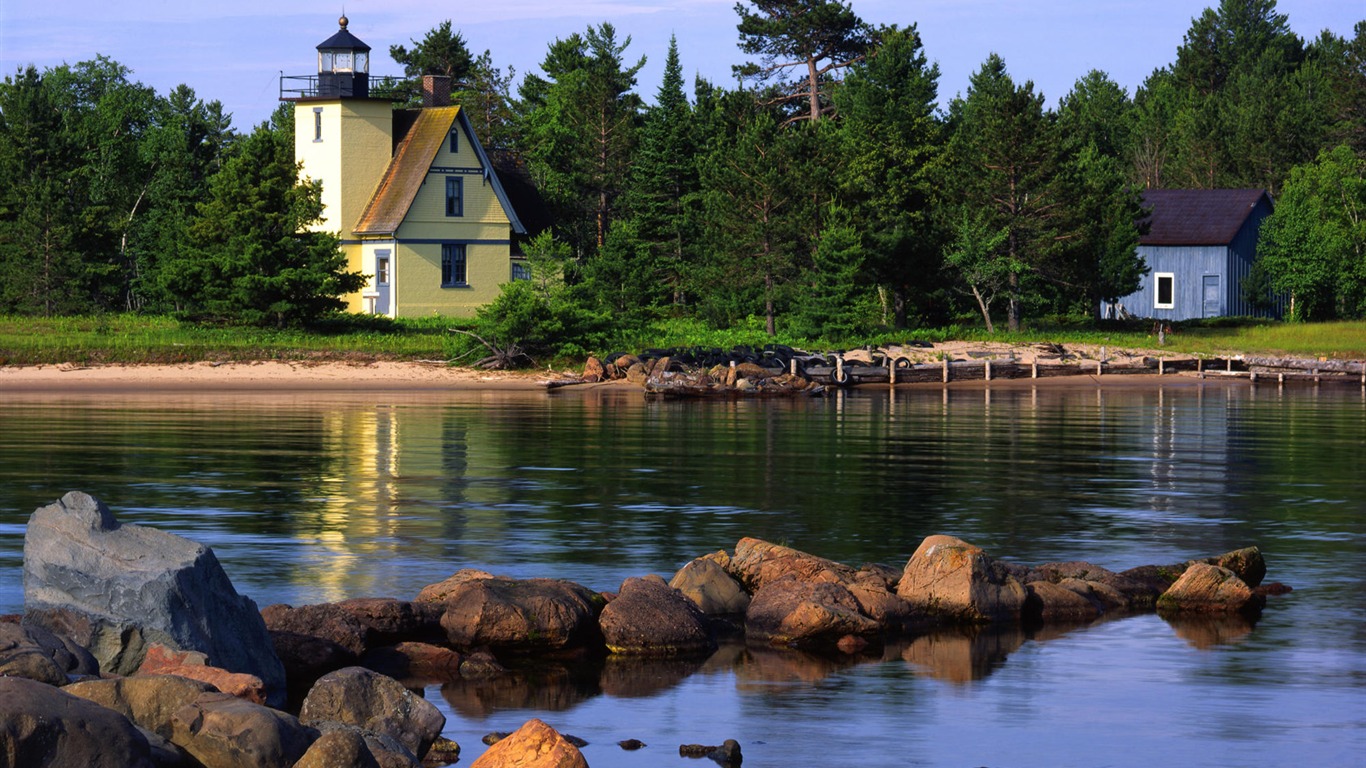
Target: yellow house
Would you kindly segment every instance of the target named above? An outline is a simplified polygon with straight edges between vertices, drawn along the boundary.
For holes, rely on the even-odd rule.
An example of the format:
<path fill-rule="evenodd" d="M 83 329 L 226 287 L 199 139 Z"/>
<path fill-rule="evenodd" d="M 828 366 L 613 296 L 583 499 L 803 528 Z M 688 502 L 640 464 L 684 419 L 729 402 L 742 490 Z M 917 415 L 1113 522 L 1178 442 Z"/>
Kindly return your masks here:
<path fill-rule="evenodd" d="M 391 100 L 369 96 L 369 46 L 347 31 L 348 19 L 343 15 L 338 32 L 318 46 L 318 76 L 282 77 L 281 100 L 294 102 L 295 156 L 302 165 L 301 175 L 321 183 L 325 217 L 314 228 L 339 233 L 350 270 L 365 273 L 369 282 L 361 292 L 344 297 L 350 310 L 394 317 L 438 314 L 466 316 L 496 298 L 502 284 L 527 274 L 524 260 L 514 254 L 513 236 L 527 234 L 463 109 L 450 105 L 450 84 L 446 78 L 424 77 L 424 107 L 419 110 L 394 110 Z"/>

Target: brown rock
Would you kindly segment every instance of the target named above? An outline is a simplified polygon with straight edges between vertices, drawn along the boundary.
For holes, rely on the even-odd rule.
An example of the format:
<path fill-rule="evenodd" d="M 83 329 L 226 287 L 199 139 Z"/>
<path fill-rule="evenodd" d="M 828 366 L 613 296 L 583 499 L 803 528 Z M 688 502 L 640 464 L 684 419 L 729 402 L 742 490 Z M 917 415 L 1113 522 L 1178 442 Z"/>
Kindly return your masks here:
<path fill-rule="evenodd" d="M 547 579 L 516 580 L 496 577 L 485 579 L 474 579 L 456 587 L 446 601 L 446 610 L 441 620 L 450 644 L 458 648 L 486 647 L 517 652 L 548 652 L 600 644 L 602 640 L 597 621 L 600 601 L 592 591 L 567 581 Z"/>
<path fill-rule="evenodd" d="M 1180 578 L 1157 601 L 1158 611 L 1165 614 L 1174 613 L 1228 613 L 1260 610 L 1266 599 L 1258 596 L 1231 570 L 1203 563 L 1191 564 Z"/>
<path fill-rule="evenodd" d="M 384 675 L 397 679 L 418 679 L 432 681 L 457 679 L 460 675 L 460 669 L 463 659 L 459 653 L 448 648 L 427 643 L 405 642 L 400 644 L 370 650 L 360 659 L 360 665 Z"/>
<path fill-rule="evenodd" d="M 0 677 L 0 764 L 17 768 L 32 766 L 80 766 L 84 768 L 152 768 L 147 740 L 126 717 L 114 711 L 41 682 L 19 677 Z"/>
<path fill-rule="evenodd" d="M 456 763 L 459 759 L 461 751 L 460 745 L 454 741 L 439 736 L 433 743 L 423 761 L 424 766 L 442 766 Z"/>
<path fill-rule="evenodd" d="M 876 637 L 880 628 L 877 622 L 861 613 L 858 602 L 848 589 L 838 583 L 801 581 L 793 576 L 767 584 L 756 593 L 746 614 L 746 631 L 748 636 L 776 645 L 789 645 L 801 648 L 832 648 L 844 635 L 855 635 L 867 638 Z"/>
<path fill-rule="evenodd" d="M 175 675 L 208 683 L 218 690 L 260 704 L 266 704 L 266 691 L 263 681 L 257 676 L 244 673 L 233 673 L 223 669 L 206 665 L 206 654 L 194 651 L 179 651 L 158 643 L 152 643 L 135 675 Z"/>
<path fill-rule="evenodd" d="M 336 602 L 335 606 L 352 614 L 368 631 L 368 641 L 371 646 L 390 645 L 408 641 L 425 642 L 436 642 L 444 637 L 439 623 L 443 608 L 438 602 L 426 601 L 415 602 L 403 601 L 391 598 L 357 598 Z"/>
<path fill-rule="evenodd" d="M 417 596 L 416 601 L 422 603 L 444 603 L 451 594 L 459 587 L 467 582 L 474 580 L 494 578 L 494 575 L 486 571 L 474 569 L 462 569 L 443 581 L 424 587 Z"/>
<path fill-rule="evenodd" d="M 66 672 L 54 660 L 51 655 L 32 635 L 29 629 L 15 623 L 0 623 L 0 676 L 24 678 L 53 686 L 62 686 L 68 682 Z"/>
<path fill-rule="evenodd" d="M 908 562 L 896 592 L 915 609 L 931 615 L 959 622 L 975 623 L 1019 619 L 1027 594 L 1023 585 L 1001 565 L 988 556 L 979 548 L 950 536 L 930 536 L 924 540 Z"/>
<path fill-rule="evenodd" d="M 696 604 L 671 587 L 660 577 L 652 575 L 642 578 L 629 578 L 624 581 L 618 596 L 601 611 L 599 622 L 607 647 L 613 653 L 658 657 L 673 657 L 706 654 L 716 649 L 716 643 L 709 630 L 706 618 Z"/>
<path fill-rule="evenodd" d="M 735 369 L 738 377 L 748 379 L 752 381 L 760 381 L 782 375 L 783 371 L 775 368 L 767 368 L 753 363 L 743 362 L 736 365 Z"/>
<path fill-rule="evenodd" d="M 767 584 L 790 575 L 802 581 L 847 584 L 856 581 L 857 571 L 851 567 L 788 547 L 774 544 L 758 539 L 746 537 L 737 543 L 729 568 L 730 572 L 753 594 Z"/>
<path fill-rule="evenodd" d="M 381 768 L 368 747 L 365 740 L 356 730 L 335 730 L 322 734 L 292 768 Z"/>
<path fill-rule="evenodd" d="M 393 679 L 360 667 L 351 667 L 328 674 L 320 679 L 306 697 L 300 712 L 300 719 L 311 726 L 323 721 L 332 721 L 352 725 L 392 736 L 420 759 L 444 728 L 445 718 L 435 706 L 409 691 Z"/>
<path fill-rule="evenodd" d="M 281 604 L 275 604 L 262 609 L 261 614 L 270 632 L 286 632 L 322 638 L 339 645 L 358 657 L 368 646 L 368 629 L 353 613 L 334 604 L 309 605 L 297 607 Z"/>
<path fill-rule="evenodd" d="M 1098 617 L 1101 612 L 1097 606 L 1084 596 L 1062 585 L 1044 581 L 1027 584 L 1028 596 L 1025 612 L 1031 617 L 1046 623 L 1090 621 Z"/>
<path fill-rule="evenodd" d="M 389 734 L 334 721 L 321 721 L 315 724 L 323 735 L 334 733 L 347 733 L 362 739 L 367 750 L 380 768 L 421 768 L 422 762 L 409 748 Z"/>
<path fill-rule="evenodd" d="M 290 766 L 299 760 L 318 736 L 318 731 L 303 725 L 293 716 L 222 693 L 202 693 L 192 702 L 178 709 L 171 718 L 173 732 L 170 740 L 204 765 L 216 768 L 259 768 L 263 766 Z"/>
<path fill-rule="evenodd" d="M 691 600 L 707 615 L 741 614 L 748 608 L 750 597 L 736 580 L 721 566 L 711 559 L 697 558 L 681 567 L 668 584 Z"/>
<path fill-rule="evenodd" d="M 591 384 L 603 381 L 606 376 L 606 372 L 602 362 L 595 357 L 590 356 L 586 359 L 582 380 Z"/>
<path fill-rule="evenodd" d="M 172 717 L 181 708 L 193 703 L 202 694 L 214 692 L 213 686 L 207 683 L 173 675 L 149 675 L 137 677 L 91 680 L 71 684 L 62 690 L 119 713 L 144 730 L 169 740 L 173 734 Z"/>
<path fill-rule="evenodd" d="M 881 579 L 859 577 L 859 580 L 845 586 L 858 603 L 860 612 L 877 622 L 885 632 L 903 632 L 928 624 L 930 619 L 914 609 L 907 601 L 890 591 Z"/>
<path fill-rule="evenodd" d="M 1228 569 L 1240 578 L 1249 588 L 1257 588 L 1265 577 L 1267 568 L 1264 558 L 1258 547 L 1251 546 L 1199 561 Z"/>
<path fill-rule="evenodd" d="M 292 710 L 296 710 L 315 682 L 325 674 L 357 663 L 357 655 L 329 640 L 322 638 L 288 632 L 270 632 L 273 646 L 286 671 L 288 698 Z"/>
<path fill-rule="evenodd" d="M 643 386 L 648 379 L 648 373 L 645 365 L 639 362 L 634 362 L 626 370 L 625 379 L 633 384 Z"/>
<path fill-rule="evenodd" d="M 587 768 L 587 763 L 579 749 L 552 728 L 539 719 L 531 719 L 515 732 L 491 746 L 486 752 L 472 763 L 471 768 Z"/>

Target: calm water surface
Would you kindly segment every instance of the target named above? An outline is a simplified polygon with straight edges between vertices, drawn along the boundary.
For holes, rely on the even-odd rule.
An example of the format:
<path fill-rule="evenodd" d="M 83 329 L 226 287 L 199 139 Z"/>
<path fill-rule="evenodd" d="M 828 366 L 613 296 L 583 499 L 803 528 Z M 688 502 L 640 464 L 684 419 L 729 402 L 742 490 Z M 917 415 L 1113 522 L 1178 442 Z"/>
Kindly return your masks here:
<path fill-rule="evenodd" d="M 874 657 L 836 661 L 758 649 L 727 648 L 703 663 L 528 667 L 493 683 L 432 686 L 425 693 L 448 715 L 447 736 L 463 744 L 465 765 L 484 751 L 480 736 L 537 717 L 591 742 L 583 751 L 593 768 L 700 764 L 677 757 L 678 744 L 740 740 L 747 766 L 953 766 L 1358 765 L 1366 743 L 1366 398 L 1358 388 L 1285 389 L 1188 383 L 1159 389 L 1018 389 L 876 392 L 800 402 L 655 403 L 618 390 L 541 395 L 461 394 L 50 396 L 4 393 L 0 406 L 0 613 L 22 610 L 22 528 L 32 510 L 78 488 L 106 500 L 121 520 L 163 528 L 211 545 L 239 590 L 259 603 L 307 604 L 358 596 L 413 597 L 420 588 L 467 566 L 519 577 L 556 576 L 611 591 L 627 576 L 672 573 L 689 559 L 755 535 L 855 565 L 870 561 L 901 565 L 928 533 L 955 534 L 1005 559 L 1028 563 L 1083 559 L 1117 570 L 1260 545 L 1274 579 L 1296 590 L 1272 601 L 1259 623 L 1173 624 L 1147 615 L 1040 632 L 919 637 Z M 630 737 L 650 746 L 624 753 L 614 743 Z"/>

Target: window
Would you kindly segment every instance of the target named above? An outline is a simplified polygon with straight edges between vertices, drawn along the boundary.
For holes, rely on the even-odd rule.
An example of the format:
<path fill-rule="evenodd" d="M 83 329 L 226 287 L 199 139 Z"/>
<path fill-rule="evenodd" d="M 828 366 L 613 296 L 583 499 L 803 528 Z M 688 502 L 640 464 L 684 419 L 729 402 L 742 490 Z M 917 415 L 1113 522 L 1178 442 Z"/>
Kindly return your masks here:
<path fill-rule="evenodd" d="M 390 281 L 389 266 L 390 268 L 390 259 L 386 256 L 378 256 L 376 262 L 376 279 L 377 285 L 382 286 L 388 285 Z"/>
<path fill-rule="evenodd" d="M 442 245 L 442 287 L 467 286 L 466 246 L 462 244 L 448 244 Z"/>
<path fill-rule="evenodd" d="M 314 116 L 314 142 L 322 142 L 322 120 L 323 108 L 314 108 L 313 112 Z"/>
<path fill-rule="evenodd" d="M 1162 309 L 1171 309 L 1175 307 L 1174 294 L 1174 273 L 1155 273 L 1155 308 Z"/>
<path fill-rule="evenodd" d="M 531 280 L 531 270 L 529 264 L 518 262 L 514 262 L 511 266 L 511 277 L 513 281 L 522 280 Z"/>
<path fill-rule="evenodd" d="M 463 179 L 459 177 L 446 177 L 446 215 L 455 217 L 463 216 Z"/>
<path fill-rule="evenodd" d="M 458 153 L 458 140 L 459 132 L 458 128 L 453 128 L 449 135 L 449 151 L 453 154 Z"/>

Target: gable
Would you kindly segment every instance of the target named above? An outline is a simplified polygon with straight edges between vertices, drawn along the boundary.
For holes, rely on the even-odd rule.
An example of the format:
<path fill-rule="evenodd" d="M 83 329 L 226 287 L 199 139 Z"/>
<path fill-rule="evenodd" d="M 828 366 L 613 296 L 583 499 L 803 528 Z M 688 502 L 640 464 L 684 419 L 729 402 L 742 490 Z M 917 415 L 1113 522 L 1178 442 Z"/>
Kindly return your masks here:
<path fill-rule="evenodd" d="M 459 106 L 426 108 L 422 110 L 394 152 L 393 157 L 374 195 L 353 230 L 356 235 L 393 235 L 408 216 L 426 177 L 440 158 L 449 157 L 448 144 L 451 132 L 458 131 L 458 142 L 474 152 L 482 176 L 491 186 L 514 231 L 520 234 L 526 233 L 502 188 L 497 175 Z"/>
<path fill-rule="evenodd" d="M 1231 244 L 1263 199 L 1270 208 L 1269 196 L 1262 189 L 1191 190 L 1153 189 L 1143 192 L 1143 205 L 1151 210 L 1148 232 L 1140 237 L 1140 245 L 1171 246 L 1224 245 Z"/>

